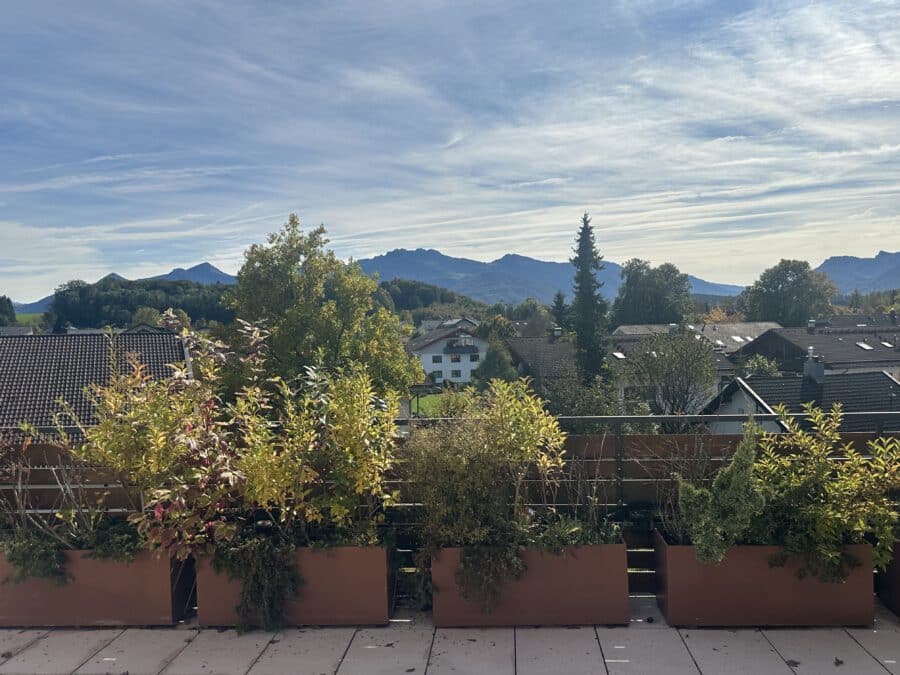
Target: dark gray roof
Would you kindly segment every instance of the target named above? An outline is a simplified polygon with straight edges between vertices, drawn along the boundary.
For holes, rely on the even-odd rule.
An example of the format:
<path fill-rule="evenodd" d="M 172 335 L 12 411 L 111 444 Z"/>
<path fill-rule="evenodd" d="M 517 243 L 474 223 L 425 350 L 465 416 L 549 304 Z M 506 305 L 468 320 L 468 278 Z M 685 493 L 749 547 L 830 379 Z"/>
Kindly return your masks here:
<path fill-rule="evenodd" d="M 58 401 L 62 399 L 71 405 L 81 420 L 91 422 L 92 410 L 84 392 L 90 384 L 109 384 L 112 368 L 110 338 L 115 346 L 116 362 L 121 369 L 127 367 L 126 354 L 135 353 L 147 368 L 148 375 L 161 380 L 172 374 L 168 364 L 185 362 L 185 352 L 180 338 L 172 333 L 157 334 L 121 334 L 113 336 L 91 334 L 0 337 L 0 427 L 15 427 L 24 422 L 40 427 L 53 427 L 55 414 L 60 412 Z"/>
<path fill-rule="evenodd" d="M 786 375 L 782 377 L 752 377 L 735 381 L 723 392 L 722 397 L 729 398 L 737 387 L 743 387 L 771 408 L 783 403 L 791 413 L 802 413 L 804 404 L 812 402 L 816 407 L 828 410 L 836 403 L 841 403 L 843 412 L 877 412 L 900 411 L 900 384 L 885 372 L 857 372 L 825 375 L 821 385 L 812 379 L 799 375 Z M 877 429 L 877 423 L 867 419 L 845 419 L 841 428 L 845 431 L 873 431 Z M 900 429 L 900 423 L 894 422 L 887 429 Z M 718 407 L 714 401 L 710 409 Z"/>
<path fill-rule="evenodd" d="M 505 340 L 513 356 L 515 361 L 523 365 L 528 374 L 538 380 L 575 377 L 575 351 L 573 343 L 567 339 L 545 337 L 510 337 Z"/>
<path fill-rule="evenodd" d="M 777 329 L 775 333 L 801 350 L 806 351 L 811 346 L 816 354 L 822 356 L 826 364 L 831 368 L 838 368 L 852 364 L 890 365 L 892 363 L 900 364 L 900 327 L 893 326 L 883 329 L 868 328 L 864 329 L 817 329 L 812 334 L 805 329 Z M 870 349 L 862 347 L 858 343 L 865 343 Z"/>
<path fill-rule="evenodd" d="M 453 324 L 453 325 L 433 330 L 412 339 L 407 344 L 407 349 L 414 353 L 419 351 L 437 341 L 458 335 L 467 334 L 471 335 L 474 331 L 474 327 L 464 324 L 463 325 Z"/>
<path fill-rule="evenodd" d="M 612 335 L 610 339 L 610 356 L 607 358 L 622 360 L 616 356 L 616 352 L 622 354 L 626 359 L 631 357 L 638 349 L 642 341 L 649 339 L 653 335 L 646 334 L 642 335 Z M 732 377 L 735 371 L 735 366 L 727 357 L 724 353 L 719 353 L 711 348 L 708 352 L 719 377 Z"/>
<path fill-rule="evenodd" d="M 735 352 L 770 329 L 782 328 L 777 322 L 738 322 L 717 324 L 700 322 L 700 323 L 685 325 L 685 330 L 701 335 L 721 351 L 728 354 Z M 671 328 L 666 324 L 634 324 L 632 325 L 622 325 L 615 329 L 612 336 L 637 336 L 644 337 L 668 333 Z"/>

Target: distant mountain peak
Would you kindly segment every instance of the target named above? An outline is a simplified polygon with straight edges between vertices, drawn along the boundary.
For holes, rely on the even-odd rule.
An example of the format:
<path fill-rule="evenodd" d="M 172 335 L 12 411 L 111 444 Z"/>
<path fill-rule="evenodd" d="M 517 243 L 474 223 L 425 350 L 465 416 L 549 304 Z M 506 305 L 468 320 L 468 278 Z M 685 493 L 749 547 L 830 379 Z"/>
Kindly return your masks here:
<path fill-rule="evenodd" d="M 840 293 L 846 295 L 851 293 L 855 290 L 866 292 L 889 290 L 900 287 L 900 251 L 892 252 L 881 250 L 875 256 L 870 258 L 851 256 L 833 256 L 828 258 L 816 269 L 826 274 L 836 285 Z"/>

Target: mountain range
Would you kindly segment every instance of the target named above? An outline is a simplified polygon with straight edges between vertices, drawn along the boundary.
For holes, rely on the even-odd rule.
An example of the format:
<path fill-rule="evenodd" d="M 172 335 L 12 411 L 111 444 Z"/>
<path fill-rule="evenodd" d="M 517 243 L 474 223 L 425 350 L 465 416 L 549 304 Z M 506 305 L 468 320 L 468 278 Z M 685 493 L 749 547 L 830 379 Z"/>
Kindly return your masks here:
<path fill-rule="evenodd" d="M 511 253 L 491 262 L 446 256 L 435 249 L 420 249 L 415 250 L 397 249 L 382 255 L 358 261 L 367 274 L 377 273 L 381 280 L 406 279 L 425 282 L 446 288 L 486 303 L 503 302 L 518 303 L 530 296 L 548 304 L 559 289 L 571 298 L 574 271 L 570 263 L 542 261 Z M 900 252 L 881 251 L 872 258 L 836 256 L 826 259 L 817 269 L 828 274 L 843 295 L 857 289 L 862 292 L 900 288 Z M 189 268 L 176 268 L 165 274 L 149 278 L 174 281 L 186 280 L 204 284 L 234 284 L 236 278 L 205 262 Z M 692 293 L 702 295 L 735 296 L 743 290 L 742 286 L 712 282 L 689 275 Z M 609 300 L 616 295 L 620 282 L 621 265 L 605 260 L 598 278 L 603 283 L 602 292 Z M 17 313 L 39 313 L 48 310 L 52 295 L 32 303 L 13 303 Z M 126 279 L 120 275 L 113 273 L 104 278 Z"/>
<path fill-rule="evenodd" d="M 817 269 L 825 273 L 837 286 L 841 294 L 851 294 L 855 289 L 863 293 L 900 288 L 900 252 L 893 252 L 881 251 L 873 258 L 862 258 L 850 256 L 835 256 L 827 259 Z"/>
<path fill-rule="evenodd" d="M 398 249 L 373 258 L 358 260 L 366 274 L 377 273 L 382 280 L 401 278 L 425 282 L 446 288 L 486 303 L 503 302 L 517 304 L 529 296 L 549 304 L 558 290 L 562 290 L 571 299 L 574 268 L 570 263 L 542 261 L 511 253 L 489 263 L 447 256 L 434 249 Z M 689 275 L 693 294 L 735 296 L 743 290 L 742 286 L 711 282 Z M 609 300 L 616 296 L 620 282 L 621 265 L 605 260 L 597 279 L 603 283 L 601 291 Z"/>
<path fill-rule="evenodd" d="M 176 268 L 165 274 L 144 278 L 139 280 L 191 281 L 205 285 L 210 285 L 218 283 L 229 285 L 236 283 L 236 277 L 222 271 L 208 262 L 204 262 L 189 268 Z M 51 295 L 31 303 L 13 303 L 17 314 L 36 313 L 42 313 L 49 309 L 53 296 Z M 100 281 L 109 279 L 119 281 L 128 281 L 127 277 L 114 272 L 103 277 Z"/>

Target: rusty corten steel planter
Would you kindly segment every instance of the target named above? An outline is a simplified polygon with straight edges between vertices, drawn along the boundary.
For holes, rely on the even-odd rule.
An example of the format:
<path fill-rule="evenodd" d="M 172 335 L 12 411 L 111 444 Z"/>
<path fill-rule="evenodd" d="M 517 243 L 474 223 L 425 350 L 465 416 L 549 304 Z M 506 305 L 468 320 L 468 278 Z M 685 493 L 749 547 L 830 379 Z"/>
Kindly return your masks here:
<path fill-rule="evenodd" d="M 893 559 L 887 570 L 881 574 L 879 596 L 886 606 L 892 610 L 896 614 L 900 615 L 900 542 L 894 543 L 893 555 Z"/>
<path fill-rule="evenodd" d="M 165 557 L 160 558 L 146 551 L 138 552 L 131 563 L 89 558 L 87 551 L 68 551 L 66 570 L 70 580 L 64 586 L 47 579 L 29 579 L 17 584 L 1 582 L 12 574 L 12 568 L 0 554 L 0 626 L 68 626 L 72 627 L 170 625 L 175 622 L 183 605 L 178 603 L 179 593 L 184 590 L 177 568 Z"/>
<path fill-rule="evenodd" d="M 782 551 L 778 546 L 734 546 L 720 564 L 708 564 L 697 561 L 694 546 L 669 545 L 657 530 L 655 536 L 658 583 L 658 604 L 668 623 L 674 626 L 793 626 L 870 625 L 874 620 L 873 566 L 871 546 L 865 544 L 848 546 L 848 550 L 860 563 L 842 583 L 823 582 L 814 577 L 797 578 L 798 561 L 790 559 L 784 567 L 772 567 L 769 562 L 772 555 Z"/>
<path fill-rule="evenodd" d="M 489 612 L 484 612 L 479 598 L 467 600 L 461 596 L 456 578 L 461 552 L 461 548 L 444 548 L 432 557 L 431 571 L 433 586 L 433 620 L 436 627 L 540 625 L 629 624 L 627 564 L 625 543 L 571 547 L 565 547 L 560 555 L 541 549 L 525 549 L 523 555 L 527 568 L 521 579 L 505 581 L 502 585 L 500 598 Z"/>
<path fill-rule="evenodd" d="M 299 574 L 303 582 L 296 597 L 289 599 L 285 605 L 284 624 L 293 626 L 314 625 L 383 625 L 389 622 L 388 551 L 383 547 L 348 547 L 321 549 L 298 548 L 294 554 Z M 232 626 L 237 624 L 236 608 L 240 599 L 241 583 L 215 571 L 209 559 L 202 559 L 197 563 L 197 594 L 199 623 L 203 626 Z"/>

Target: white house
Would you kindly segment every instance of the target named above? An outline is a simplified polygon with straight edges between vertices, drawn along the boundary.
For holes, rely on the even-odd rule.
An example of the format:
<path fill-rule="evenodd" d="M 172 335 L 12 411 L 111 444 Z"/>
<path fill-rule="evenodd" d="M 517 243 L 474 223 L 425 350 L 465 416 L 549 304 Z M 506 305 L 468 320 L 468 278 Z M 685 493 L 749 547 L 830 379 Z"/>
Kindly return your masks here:
<path fill-rule="evenodd" d="M 449 382 L 457 384 L 465 384 L 470 382 L 472 372 L 479 366 L 485 355 L 488 344 L 486 340 L 472 334 L 478 323 L 468 319 L 441 322 L 440 326 L 408 342 L 408 350 L 419 359 L 425 372 L 431 380 L 438 384 Z"/>

